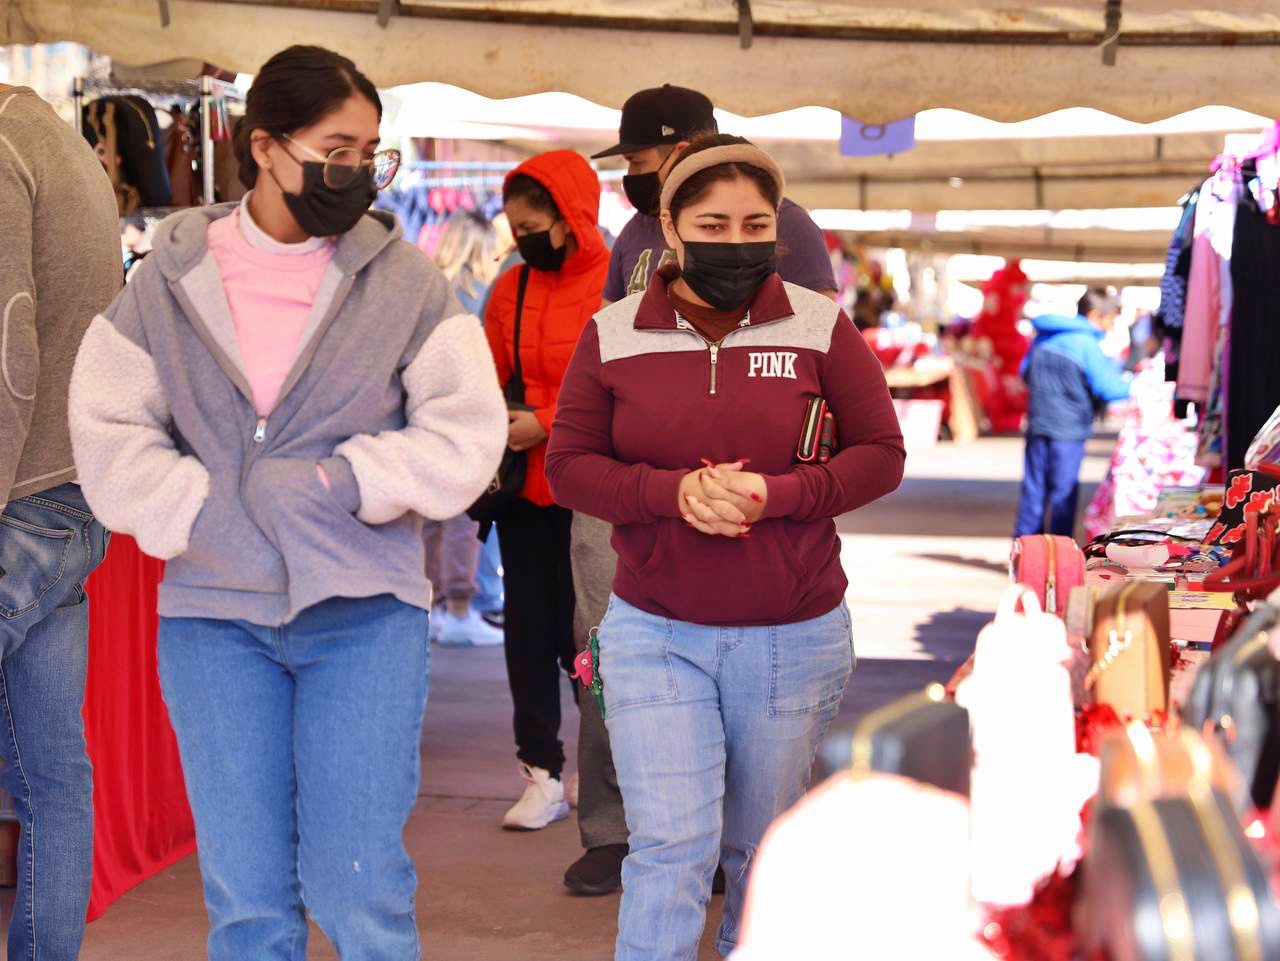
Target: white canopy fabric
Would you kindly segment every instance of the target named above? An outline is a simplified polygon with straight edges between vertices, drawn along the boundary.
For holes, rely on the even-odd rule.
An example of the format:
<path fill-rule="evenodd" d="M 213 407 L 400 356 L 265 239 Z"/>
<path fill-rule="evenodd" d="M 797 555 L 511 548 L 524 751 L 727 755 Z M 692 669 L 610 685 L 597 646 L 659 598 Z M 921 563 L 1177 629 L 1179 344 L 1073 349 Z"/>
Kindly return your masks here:
<path fill-rule="evenodd" d="M 1000 120 L 1017 120 L 1072 106 L 1091 106 L 1129 119 L 1151 121 L 1207 104 L 1224 104 L 1260 113 L 1273 111 L 1279 76 L 1280 0 L 1123 0 L 1120 23 L 1107 23 L 1104 0 L 1061 0 L 1036 4 L 974 4 L 966 0 L 903 0 L 889 4 L 855 0 L 751 0 L 749 22 L 733 0 L 167 0 L 0 0 L 0 43 L 80 42 L 126 63 L 143 64 L 188 57 L 251 73 L 274 52 L 291 43 L 319 43 L 346 53 L 382 87 L 426 80 L 448 82 L 497 99 L 544 91 L 566 91 L 615 107 L 640 88 L 671 81 L 703 90 L 722 108 L 753 116 L 806 105 L 828 106 L 866 122 L 887 122 L 933 107 L 952 107 Z M 1116 62 L 1104 66 L 1107 47 Z"/>

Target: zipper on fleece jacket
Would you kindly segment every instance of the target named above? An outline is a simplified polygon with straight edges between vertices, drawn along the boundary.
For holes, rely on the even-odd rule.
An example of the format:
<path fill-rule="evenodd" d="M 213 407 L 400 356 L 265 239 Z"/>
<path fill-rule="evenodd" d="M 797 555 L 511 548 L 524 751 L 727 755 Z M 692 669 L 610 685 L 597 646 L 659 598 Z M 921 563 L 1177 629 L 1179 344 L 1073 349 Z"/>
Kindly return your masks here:
<path fill-rule="evenodd" d="M 240 479 L 240 492 L 243 500 L 245 486 L 251 469 L 264 448 L 268 435 L 271 415 L 278 409 L 301 379 L 319 348 L 321 340 L 328 331 L 342 307 L 354 283 L 355 275 L 347 275 L 336 290 L 326 314 L 297 359 L 282 388 L 274 410 L 266 416 L 256 419 L 253 435 L 253 446 L 243 462 Z"/>

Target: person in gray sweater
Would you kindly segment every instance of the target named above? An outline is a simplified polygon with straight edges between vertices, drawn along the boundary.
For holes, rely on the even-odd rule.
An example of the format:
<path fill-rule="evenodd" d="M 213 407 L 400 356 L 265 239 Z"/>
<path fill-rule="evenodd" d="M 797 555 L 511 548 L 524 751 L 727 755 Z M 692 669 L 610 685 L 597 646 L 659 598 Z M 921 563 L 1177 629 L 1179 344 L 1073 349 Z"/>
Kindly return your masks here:
<path fill-rule="evenodd" d="M 440 270 L 402 236 L 393 216 L 368 210 L 377 190 L 393 178 L 399 155 L 378 149 L 381 106 L 377 91 L 349 60 L 321 47 L 291 47 L 269 60 L 255 77 L 237 137 L 241 179 L 252 189 L 241 204 L 194 209 L 168 218 L 126 290 L 88 329 L 70 389 L 72 439 L 87 498 L 109 528 L 134 535 L 144 551 L 169 561 L 159 593 L 159 670 L 194 815 L 210 930 L 210 961 L 305 961 L 308 912 L 345 959 L 396 961 L 419 956 L 414 869 L 403 843 L 403 828 L 418 798 L 421 728 L 428 687 L 428 618 L 433 590 L 425 575 L 422 517 L 443 521 L 464 511 L 494 477 L 506 440 L 506 409 L 480 323 L 461 307 Z"/>
<path fill-rule="evenodd" d="M 0 787 L 13 797 L 21 826 L 16 899 L 8 940 L 8 957 L 71 961 L 79 955 L 90 890 L 93 839 L 92 780 L 81 719 L 88 660 L 88 606 L 83 584 L 105 554 L 106 538 L 77 485 L 67 421 L 68 385 L 78 347 L 89 323 L 115 296 L 124 278 L 115 198 L 108 177 L 90 145 L 29 88 L 0 86 L 0 412 L 0 718 Z"/>

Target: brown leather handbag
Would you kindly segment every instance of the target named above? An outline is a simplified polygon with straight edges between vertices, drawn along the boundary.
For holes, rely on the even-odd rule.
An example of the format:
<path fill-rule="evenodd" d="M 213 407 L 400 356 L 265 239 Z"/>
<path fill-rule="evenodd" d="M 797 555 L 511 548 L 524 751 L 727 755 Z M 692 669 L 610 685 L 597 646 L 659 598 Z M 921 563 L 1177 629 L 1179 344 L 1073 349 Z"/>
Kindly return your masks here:
<path fill-rule="evenodd" d="M 1096 702 L 1111 705 L 1121 717 L 1143 721 L 1157 712 L 1168 712 L 1171 664 L 1168 587 L 1158 582 L 1130 581 L 1105 593 L 1096 600 L 1093 629 L 1090 641 L 1092 664 L 1085 681 Z"/>
<path fill-rule="evenodd" d="M 1151 731 L 1143 724 L 1134 721 L 1126 730 L 1109 732 L 1102 741 L 1100 752 L 1101 771 L 1099 801 L 1106 805 L 1131 806 L 1160 798 L 1185 796 L 1196 785 L 1205 783 L 1233 801 L 1243 798 L 1243 784 L 1223 746 L 1216 739 L 1206 738 L 1191 728 L 1183 726 L 1175 730 Z"/>

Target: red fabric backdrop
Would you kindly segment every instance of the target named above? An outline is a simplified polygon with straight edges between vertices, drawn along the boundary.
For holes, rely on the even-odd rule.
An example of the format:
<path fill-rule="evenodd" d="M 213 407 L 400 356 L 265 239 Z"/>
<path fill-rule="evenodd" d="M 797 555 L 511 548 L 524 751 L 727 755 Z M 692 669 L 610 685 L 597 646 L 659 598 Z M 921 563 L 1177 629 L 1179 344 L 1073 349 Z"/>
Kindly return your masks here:
<path fill-rule="evenodd" d="M 124 892 L 195 851 L 195 836 L 175 739 L 161 694 L 157 671 L 157 589 L 165 565 L 141 553 L 133 539 L 115 534 L 105 560 L 86 585 L 90 599 L 89 670 L 84 713 L 88 751 L 94 767 L 95 840 L 93 882 L 88 920 L 97 919 Z"/>

